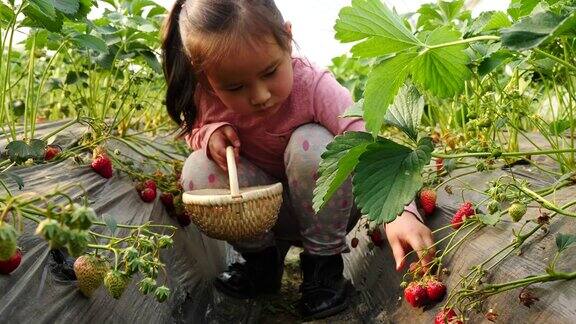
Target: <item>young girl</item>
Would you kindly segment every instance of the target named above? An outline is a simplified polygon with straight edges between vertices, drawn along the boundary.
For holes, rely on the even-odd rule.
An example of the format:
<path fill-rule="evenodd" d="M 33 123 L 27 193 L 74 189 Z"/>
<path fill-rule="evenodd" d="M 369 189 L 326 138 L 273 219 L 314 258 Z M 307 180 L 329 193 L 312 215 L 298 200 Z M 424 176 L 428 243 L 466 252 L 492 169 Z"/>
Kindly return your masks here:
<path fill-rule="evenodd" d="M 284 202 L 274 229 L 252 240 L 229 243 L 242 254 L 245 262 L 233 264 L 215 280 L 216 288 L 229 295 L 245 298 L 278 291 L 281 283 L 284 255 L 276 246 L 278 241 L 301 242 L 304 252 L 300 255 L 303 278 L 301 289 L 300 309 L 304 318 L 320 318 L 343 310 L 347 304 L 347 282 L 343 276 L 342 253 L 348 251 L 346 235 L 360 216 L 354 204 L 349 180 L 343 185 L 325 208 L 316 214 L 311 207 L 318 166 L 326 146 L 335 136 L 346 131 L 365 131 L 364 122 L 359 119 L 343 119 L 338 117 L 352 104 L 351 96 L 327 71 L 316 68 L 303 59 L 292 56 L 291 24 L 284 21 L 273 0 L 178 0 L 166 22 L 163 41 L 163 63 L 168 86 L 166 100 L 169 116 L 181 126 L 187 142 L 194 151 L 185 162 L 181 181 L 185 190 L 228 187 L 225 148 L 233 145 L 238 165 L 240 187 L 260 185 L 282 181 L 284 185 Z M 413 202 L 401 216 L 386 226 L 386 233 L 394 254 L 397 269 L 402 268 L 404 255 L 411 248 L 420 252 L 433 244 L 431 231 L 417 219 L 418 213 Z"/>

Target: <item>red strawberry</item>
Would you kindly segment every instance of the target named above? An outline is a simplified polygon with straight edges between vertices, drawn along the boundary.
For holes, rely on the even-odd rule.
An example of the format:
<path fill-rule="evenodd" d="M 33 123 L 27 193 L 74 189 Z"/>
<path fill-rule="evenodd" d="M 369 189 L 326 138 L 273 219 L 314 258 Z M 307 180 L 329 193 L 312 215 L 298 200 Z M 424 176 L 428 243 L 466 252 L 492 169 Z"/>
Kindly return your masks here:
<path fill-rule="evenodd" d="M 351 242 L 351 246 L 352 248 L 356 248 L 358 246 L 359 240 L 357 237 L 353 237 L 355 238 L 352 238 Z"/>
<path fill-rule="evenodd" d="M 457 211 L 453 217 L 451 221 L 452 228 L 456 230 L 461 227 L 466 218 L 475 214 L 475 211 L 473 206 L 471 202 L 466 202 L 461 205 L 461 206 Z"/>
<path fill-rule="evenodd" d="M 412 306 L 416 308 L 418 307 L 422 307 L 427 304 L 428 300 L 427 291 L 424 285 L 418 282 L 410 282 L 404 290 L 404 295 L 407 302 Z"/>
<path fill-rule="evenodd" d="M 160 195 L 160 199 L 162 203 L 166 208 L 168 210 L 173 210 L 174 208 L 174 197 L 172 193 L 168 192 L 164 192 Z"/>
<path fill-rule="evenodd" d="M 475 210 L 471 202 L 466 202 L 462 204 L 459 210 L 461 210 L 464 214 L 466 216 L 471 216 L 475 214 Z"/>
<path fill-rule="evenodd" d="M 103 155 L 99 155 L 94 158 L 91 164 L 92 169 L 105 178 L 110 178 L 113 176 L 113 172 L 112 165 L 111 161 L 107 155 L 101 154 Z"/>
<path fill-rule="evenodd" d="M 145 188 L 149 188 L 155 191 L 157 190 L 156 182 L 154 180 L 150 179 L 144 181 L 144 186 Z"/>
<path fill-rule="evenodd" d="M 422 207 L 424 211 L 425 215 L 430 215 L 434 212 L 436 205 L 436 200 L 437 196 L 435 191 L 434 190 L 429 188 L 426 188 L 420 191 L 419 200 L 420 204 Z"/>
<path fill-rule="evenodd" d="M 382 235 L 382 234 L 379 228 L 374 228 L 369 234 L 370 238 L 372 242 L 375 246 L 382 247 L 384 243 L 384 241 Z"/>
<path fill-rule="evenodd" d="M 446 287 L 442 282 L 433 278 L 428 281 L 427 280 L 426 286 L 427 294 L 430 302 L 434 302 L 432 303 L 439 302 L 443 298 L 446 293 Z"/>
<path fill-rule="evenodd" d="M 44 160 L 47 161 L 51 160 L 55 157 L 62 152 L 62 150 L 60 146 L 56 145 L 47 145 L 44 150 Z"/>
<path fill-rule="evenodd" d="M 456 230 L 460 228 L 464 221 L 464 214 L 459 210 L 458 210 L 453 217 L 451 221 L 451 225 L 454 230 Z"/>
<path fill-rule="evenodd" d="M 21 250 L 17 249 L 15 253 L 7 260 L 3 261 L 0 261 L 0 274 L 8 275 L 16 269 L 17 269 L 21 262 L 22 256 Z"/>
<path fill-rule="evenodd" d="M 152 202 L 155 200 L 156 196 L 156 191 L 151 189 L 152 188 L 143 188 L 145 189 L 141 191 L 140 194 L 141 199 L 145 202 Z"/>
<path fill-rule="evenodd" d="M 456 312 L 451 308 L 446 308 L 448 309 L 443 309 L 439 311 L 435 317 L 435 319 L 434 323 L 437 324 L 462 324 L 462 321 L 458 320 Z"/>

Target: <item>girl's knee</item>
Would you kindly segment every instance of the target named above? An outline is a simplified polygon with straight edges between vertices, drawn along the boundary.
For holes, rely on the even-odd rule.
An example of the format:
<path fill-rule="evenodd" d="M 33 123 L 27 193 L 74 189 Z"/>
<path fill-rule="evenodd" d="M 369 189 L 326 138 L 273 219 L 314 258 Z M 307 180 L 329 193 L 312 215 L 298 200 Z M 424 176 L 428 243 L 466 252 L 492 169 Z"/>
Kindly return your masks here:
<path fill-rule="evenodd" d="M 327 129 L 320 125 L 316 124 L 306 124 L 297 128 L 292 134 L 284 154 L 284 160 L 287 170 L 290 168 L 298 168 L 303 167 L 307 169 L 316 168 L 321 159 L 321 155 L 326 149 L 326 145 L 332 141 L 334 137 Z"/>
<path fill-rule="evenodd" d="M 206 155 L 206 151 L 202 149 L 203 150 L 197 150 L 191 153 L 184 163 L 180 181 L 184 190 L 191 190 L 217 187 L 218 179 L 223 176 L 222 172 L 214 161 L 210 160 Z"/>

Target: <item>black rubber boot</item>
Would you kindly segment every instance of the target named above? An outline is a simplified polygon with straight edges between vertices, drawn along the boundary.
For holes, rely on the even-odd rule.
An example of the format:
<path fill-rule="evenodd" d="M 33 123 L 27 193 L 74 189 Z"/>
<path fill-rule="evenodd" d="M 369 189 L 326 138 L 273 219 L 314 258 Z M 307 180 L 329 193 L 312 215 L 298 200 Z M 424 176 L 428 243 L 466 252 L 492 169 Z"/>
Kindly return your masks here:
<path fill-rule="evenodd" d="M 303 281 L 300 289 L 302 294 L 299 305 L 302 316 L 304 320 L 318 319 L 333 315 L 342 311 L 348 306 L 348 298 L 347 294 L 350 283 L 343 277 L 343 260 L 341 254 L 326 256 L 320 256 L 300 253 L 300 264 L 303 274 Z"/>
<path fill-rule="evenodd" d="M 230 265 L 228 269 L 219 275 L 214 282 L 215 287 L 224 294 L 241 299 L 254 298 L 261 294 L 273 293 L 277 293 L 280 289 L 283 272 L 283 263 L 280 259 L 278 254 L 277 247 L 269 247 L 259 252 L 241 253 L 246 262 L 237 262 Z"/>

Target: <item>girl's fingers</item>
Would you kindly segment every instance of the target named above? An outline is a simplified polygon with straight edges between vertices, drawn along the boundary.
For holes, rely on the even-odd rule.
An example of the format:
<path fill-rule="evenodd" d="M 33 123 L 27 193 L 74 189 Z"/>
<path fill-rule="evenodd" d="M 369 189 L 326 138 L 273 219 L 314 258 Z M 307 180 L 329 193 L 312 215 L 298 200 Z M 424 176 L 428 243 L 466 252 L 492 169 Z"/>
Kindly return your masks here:
<path fill-rule="evenodd" d="M 235 131 L 232 127 L 224 127 L 223 126 L 222 131 L 227 140 L 226 146 L 227 144 L 231 145 L 236 148 L 240 148 L 240 141 Z"/>
<path fill-rule="evenodd" d="M 395 239 L 394 239 L 389 242 L 392 250 L 396 265 L 396 271 L 400 271 L 404 266 L 404 260 L 405 252 L 403 247 L 399 240 Z"/>

